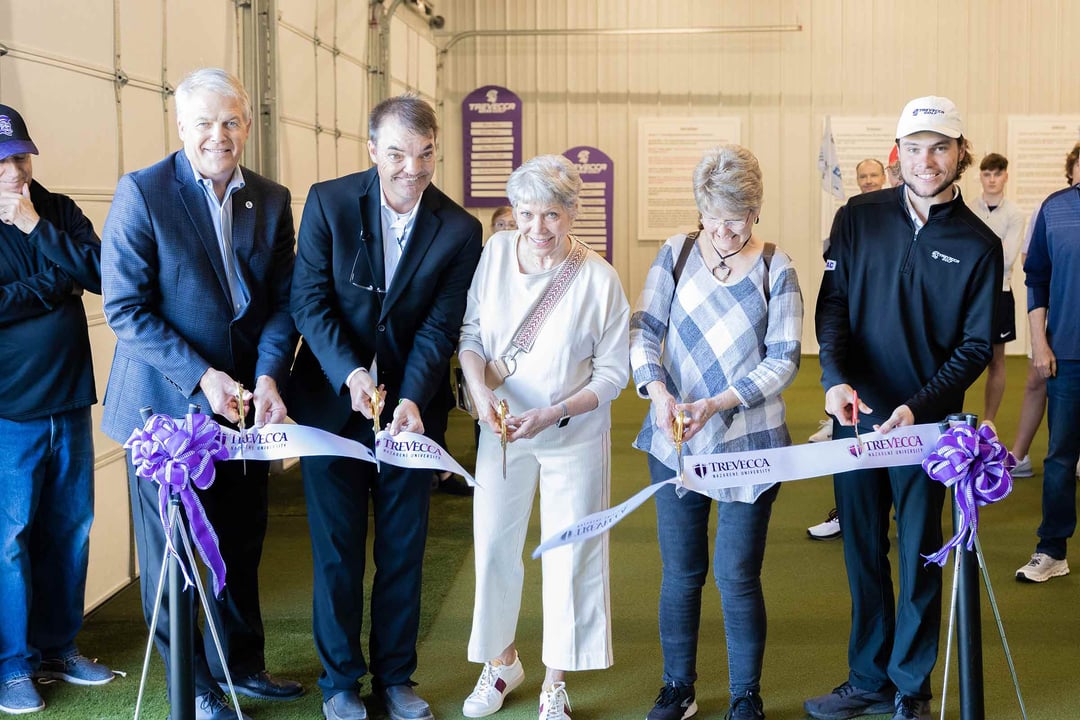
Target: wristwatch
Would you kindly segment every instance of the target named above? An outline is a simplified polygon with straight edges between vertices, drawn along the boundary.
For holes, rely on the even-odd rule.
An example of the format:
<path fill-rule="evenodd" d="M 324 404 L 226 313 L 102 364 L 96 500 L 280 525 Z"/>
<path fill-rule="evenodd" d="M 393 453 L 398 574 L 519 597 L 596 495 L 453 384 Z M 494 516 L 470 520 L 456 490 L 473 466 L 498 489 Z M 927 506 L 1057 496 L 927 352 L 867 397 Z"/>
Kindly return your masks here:
<path fill-rule="evenodd" d="M 568 407 L 565 402 L 561 402 L 559 406 L 562 413 L 561 417 L 557 422 L 557 427 L 562 428 L 567 425 L 571 418 L 569 412 Z"/>

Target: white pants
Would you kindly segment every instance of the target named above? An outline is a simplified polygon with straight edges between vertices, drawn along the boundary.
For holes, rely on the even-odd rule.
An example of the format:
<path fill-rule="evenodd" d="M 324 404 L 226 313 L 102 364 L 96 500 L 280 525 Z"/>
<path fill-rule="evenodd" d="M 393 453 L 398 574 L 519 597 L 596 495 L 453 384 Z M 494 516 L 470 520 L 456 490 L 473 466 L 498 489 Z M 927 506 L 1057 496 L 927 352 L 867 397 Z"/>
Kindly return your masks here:
<path fill-rule="evenodd" d="M 584 516 L 608 507 L 610 487 L 610 431 L 593 438 L 574 438 L 571 427 L 559 430 L 566 436 L 560 443 L 520 441 L 507 445 L 507 479 L 502 479 L 502 453 L 498 437 L 489 431 L 482 434 L 478 451 L 476 476 L 479 483 L 473 499 L 476 578 L 476 592 L 468 658 L 474 662 L 485 662 L 498 656 L 514 641 L 520 610 L 524 574 L 523 553 L 529 520 L 538 483 L 540 491 L 541 535 L 545 538 Z M 597 538 L 547 551 L 541 559 L 543 591 L 543 663 L 549 668 L 570 671 L 607 668 L 613 663 L 611 633 L 607 534 Z"/>

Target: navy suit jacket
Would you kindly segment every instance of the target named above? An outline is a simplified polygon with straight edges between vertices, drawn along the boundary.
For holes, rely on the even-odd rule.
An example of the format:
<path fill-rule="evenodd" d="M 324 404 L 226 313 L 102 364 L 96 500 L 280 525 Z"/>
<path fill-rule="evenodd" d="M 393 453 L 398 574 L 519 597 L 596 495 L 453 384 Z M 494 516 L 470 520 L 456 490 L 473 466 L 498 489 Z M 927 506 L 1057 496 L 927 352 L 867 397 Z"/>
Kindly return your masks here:
<path fill-rule="evenodd" d="M 447 413 L 454 406 L 448 378 L 449 360 L 457 345 L 469 286 L 481 253 L 482 225 L 434 186 L 429 186 L 422 195 L 413 230 L 389 288 L 385 286 L 379 177 L 374 168 L 315 185 L 310 190 L 299 229 L 291 305 L 293 317 L 303 338 L 290 381 L 288 401 L 291 415 L 299 422 L 340 434 L 353 413 L 346 378 L 357 367 L 369 368 L 377 356 L 378 380 L 388 391 L 384 420 L 389 418 L 400 397 L 416 402 L 427 430 L 445 426 Z"/>
<path fill-rule="evenodd" d="M 141 422 L 139 408 L 150 405 L 154 411 L 181 417 L 193 401 L 209 414 L 210 404 L 199 388 L 199 380 L 209 367 L 224 371 L 250 389 L 262 374 L 274 378 L 283 393 L 298 336 L 287 308 L 294 258 L 294 226 L 288 189 L 243 168 L 245 186 L 232 195 L 232 240 L 237 267 L 251 299 L 237 316 L 232 307 L 221 254 L 203 189 L 197 184 L 190 164 L 182 150 L 147 168 L 121 177 L 102 234 L 102 290 L 106 319 L 118 338 L 104 402 L 103 432 L 122 443 Z"/>

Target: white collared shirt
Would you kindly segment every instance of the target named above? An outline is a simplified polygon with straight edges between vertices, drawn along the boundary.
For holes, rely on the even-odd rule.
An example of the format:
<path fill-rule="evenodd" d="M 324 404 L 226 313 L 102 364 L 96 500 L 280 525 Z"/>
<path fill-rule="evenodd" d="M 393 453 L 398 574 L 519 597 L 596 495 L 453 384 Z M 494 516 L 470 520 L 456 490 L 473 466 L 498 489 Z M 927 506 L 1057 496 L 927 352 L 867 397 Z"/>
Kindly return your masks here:
<path fill-rule="evenodd" d="M 407 213 L 399 214 L 388 205 L 384 191 L 380 190 L 381 221 L 384 257 L 384 287 L 389 289 L 394 275 L 399 264 L 415 224 L 415 219 L 422 199 L 422 195 Z"/>
<path fill-rule="evenodd" d="M 217 199 L 212 180 L 203 176 L 191 165 L 196 181 L 204 191 L 204 196 L 207 202 L 226 273 L 234 312 L 237 317 L 249 301 L 248 293 L 238 272 L 232 241 L 233 209 L 231 201 L 233 194 L 246 185 L 239 164 L 235 169 L 230 179 L 222 200 Z"/>

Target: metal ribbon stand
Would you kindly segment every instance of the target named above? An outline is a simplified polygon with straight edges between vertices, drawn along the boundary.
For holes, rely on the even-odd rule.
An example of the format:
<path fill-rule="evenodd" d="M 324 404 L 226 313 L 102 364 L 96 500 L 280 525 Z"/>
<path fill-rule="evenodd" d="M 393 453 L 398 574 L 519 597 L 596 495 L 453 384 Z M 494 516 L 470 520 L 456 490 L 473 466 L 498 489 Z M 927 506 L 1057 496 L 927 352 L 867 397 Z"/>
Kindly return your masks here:
<path fill-rule="evenodd" d="M 182 545 L 203 609 L 206 623 L 210 631 L 223 669 L 237 720 L 243 720 L 238 700 L 215 626 L 210 613 L 208 602 L 186 529 L 185 516 L 178 491 L 172 492 L 169 499 L 168 512 L 172 533 L 172 546 L 177 552 L 170 554 L 167 543 L 162 560 L 162 570 L 158 580 L 153 614 L 151 620 L 133 720 L 139 720 L 155 633 L 167 573 L 169 586 L 169 699 L 171 720 L 195 720 L 194 641 L 194 598 L 185 589 L 185 574 L 177 553 Z M 152 408 L 145 407 L 139 410 L 144 424 L 153 414 Z M 189 414 L 200 413 L 200 406 L 192 404 L 188 409 Z"/>
<path fill-rule="evenodd" d="M 968 550 L 963 542 L 955 548 L 954 567 L 940 716 L 944 720 L 954 626 L 956 630 L 960 716 L 961 720 L 985 720 L 984 683 L 979 586 L 979 576 L 981 572 L 1011 675 L 1023 720 L 1027 718 L 1018 678 L 980 543 L 976 532 L 973 552 Z M 974 413 L 951 414 L 941 425 L 942 433 L 952 427 L 963 423 L 975 429 L 978 418 Z M 952 496 L 952 512 L 954 532 L 958 532 L 964 523 L 956 498 L 954 485 Z"/>

